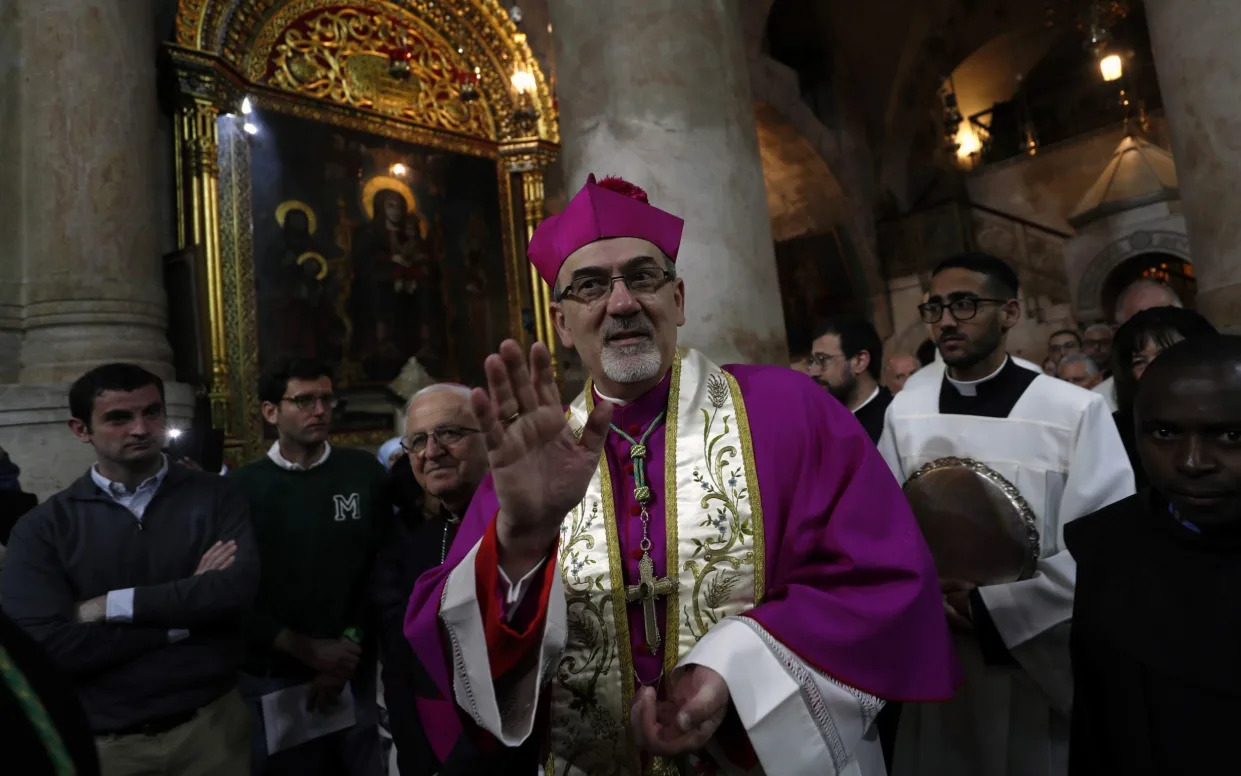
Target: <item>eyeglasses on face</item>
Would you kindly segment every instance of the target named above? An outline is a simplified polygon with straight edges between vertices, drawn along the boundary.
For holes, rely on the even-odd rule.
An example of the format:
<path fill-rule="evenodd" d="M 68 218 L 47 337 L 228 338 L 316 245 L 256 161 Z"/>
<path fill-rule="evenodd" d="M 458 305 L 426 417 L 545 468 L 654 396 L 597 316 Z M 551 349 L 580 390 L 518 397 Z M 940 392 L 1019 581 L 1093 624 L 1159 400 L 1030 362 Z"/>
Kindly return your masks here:
<path fill-rule="evenodd" d="M 844 354 L 834 354 L 812 353 L 806 360 L 808 368 L 812 368 L 820 370 L 826 368 L 827 364 L 837 358 L 844 358 Z"/>
<path fill-rule="evenodd" d="M 332 394 L 301 394 L 294 396 L 286 396 L 281 398 L 282 401 L 287 401 L 293 405 L 299 410 L 305 412 L 312 411 L 320 401 L 325 408 L 329 410 L 337 408 L 340 403 L 339 398 Z"/>
<path fill-rule="evenodd" d="M 574 277 L 554 300 L 558 302 L 568 299 L 585 304 L 596 302 L 610 296 L 614 283 L 618 280 L 622 281 L 632 294 L 648 296 L 658 291 L 675 277 L 675 272 L 648 265 L 636 267 L 616 276 L 610 276 L 603 272 L 583 274 Z"/>
<path fill-rule="evenodd" d="M 942 318 L 945 310 L 950 311 L 954 319 L 959 322 L 972 319 L 977 315 L 980 305 L 987 304 L 1005 304 L 1008 300 L 994 298 L 964 297 L 950 301 L 946 304 L 939 302 L 926 302 L 917 306 L 923 323 L 931 324 L 939 322 Z"/>
<path fill-rule="evenodd" d="M 437 446 L 443 448 L 452 446 L 471 434 L 478 433 L 478 429 L 445 424 L 434 429 L 430 433 L 424 432 L 419 432 L 408 435 L 401 442 L 402 448 L 411 455 L 422 454 L 426 449 L 430 438 L 434 437 Z"/>

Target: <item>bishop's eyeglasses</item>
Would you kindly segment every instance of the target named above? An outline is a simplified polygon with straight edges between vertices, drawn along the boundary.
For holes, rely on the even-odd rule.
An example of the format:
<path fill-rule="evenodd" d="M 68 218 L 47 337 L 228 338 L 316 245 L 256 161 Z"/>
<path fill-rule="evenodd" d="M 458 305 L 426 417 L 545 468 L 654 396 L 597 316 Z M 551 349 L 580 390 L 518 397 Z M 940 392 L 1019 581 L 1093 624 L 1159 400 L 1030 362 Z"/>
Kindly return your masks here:
<path fill-rule="evenodd" d="M 610 276 L 604 272 L 583 274 L 575 277 L 568 284 L 554 299 L 558 302 L 568 299 L 585 304 L 596 302 L 610 296 L 614 282 L 621 280 L 633 295 L 651 295 L 676 277 L 674 272 L 649 265 L 644 265 L 629 269 L 619 275 Z"/>
<path fill-rule="evenodd" d="M 917 306 L 923 323 L 934 324 L 941 320 L 946 309 L 950 311 L 954 319 L 959 322 L 969 320 L 976 316 L 980 305 L 985 304 L 1005 304 L 1009 300 L 994 298 L 965 297 L 951 300 L 947 304 L 940 302 L 926 302 Z"/>
<path fill-rule="evenodd" d="M 445 425 L 434 428 L 430 433 L 422 432 L 411 434 L 401 440 L 401 446 L 410 455 L 422 454 L 426 450 L 429 438 L 434 437 L 438 447 L 445 448 L 455 444 L 471 434 L 478 433 L 479 429 L 450 425 Z"/>

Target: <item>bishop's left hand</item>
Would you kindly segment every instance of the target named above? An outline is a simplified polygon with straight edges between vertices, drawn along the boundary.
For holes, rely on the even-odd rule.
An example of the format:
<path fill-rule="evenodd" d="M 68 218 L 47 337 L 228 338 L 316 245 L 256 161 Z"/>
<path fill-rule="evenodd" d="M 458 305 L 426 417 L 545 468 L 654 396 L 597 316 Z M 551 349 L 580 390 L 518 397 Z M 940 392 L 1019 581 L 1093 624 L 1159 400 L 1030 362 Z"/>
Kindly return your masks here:
<path fill-rule="evenodd" d="M 712 669 L 698 665 L 690 665 L 677 672 L 664 700 L 658 700 L 655 688 L 643 687 L 637 692 L 631 712 L 631 721 L 637 745 L 642 752 L 658 756 L 675 756 L 702 749 L 720 726 L 730 706 L 730 694 L 724 679 Z"/>

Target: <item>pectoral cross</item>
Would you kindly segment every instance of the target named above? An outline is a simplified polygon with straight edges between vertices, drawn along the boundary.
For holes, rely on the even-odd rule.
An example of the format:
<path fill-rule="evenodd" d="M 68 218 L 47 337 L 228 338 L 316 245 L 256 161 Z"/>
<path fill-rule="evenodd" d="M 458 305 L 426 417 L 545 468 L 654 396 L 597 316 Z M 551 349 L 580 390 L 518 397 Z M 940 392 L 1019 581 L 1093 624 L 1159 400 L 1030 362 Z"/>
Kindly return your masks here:
<path fill-rule="evenodd" d="M 661 637 L 658 627 L 655 604 L 657 597 L 665 597 L 672 594 L 675 589 L 673 581 L 667 577 L 659 578 L 655 577 L 653 560 L 648 552 L 644 552 L 639 562 L 639 580 L 637 584 L 626 587 L 626 601 L 630 603 L 641 600 L 644 612 L 646 643 L 651 654 L 655 654 L 660 647 Z"/>
<path fill-rule="evenodd" d="M 653 560 L 649 552 L 651 548 L 648 505 L 653 501 L 653 494 L 646 478 L 645 464 L 648 450 L 647 443 L 655 429 L 664 421 L 665 413 L 661 411 L 646 429 L 639 441 L 612 423 L 611 429 L 631 445 L 630 456 L 634 464 L 635 487 L 633 493 L 635 501 L 640 505 L 640 515 L 642 522 L 642 537 L 639 547 L 642 553 L 639 562 L 639 579 L 637 585 L 626 586 L 626 602 L 641 601 L 644 610 L 645 632 L 647 646 L 651 654 L 656 654 L 661 644 L 655 605 L 657 597 L 667 597 L 676 590 L 674 581 L 666 577 L 656 579 Z"/>

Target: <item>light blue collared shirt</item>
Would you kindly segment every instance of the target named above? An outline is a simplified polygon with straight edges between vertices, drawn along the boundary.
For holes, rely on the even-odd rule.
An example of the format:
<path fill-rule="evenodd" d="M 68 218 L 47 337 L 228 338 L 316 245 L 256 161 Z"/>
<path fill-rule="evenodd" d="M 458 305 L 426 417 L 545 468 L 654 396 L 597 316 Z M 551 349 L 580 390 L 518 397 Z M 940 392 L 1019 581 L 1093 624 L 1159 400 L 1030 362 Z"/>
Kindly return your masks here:
<path fill-rule="evenodd" d="M 132 492 L 122 483 L 109 480 L 98 471 L 97 465 L 91 467 L 90 474 L 93 481 L 118 504 L 124 507 L 134 515 L 140 525 L 146 510 L 169 471 L 169 462 L 166 455 L 162 455 L 162 466 L 156 474 L 142 482 Z M 106 621 L 111 622 L 131 622 L 133 617 L 134 588 L 110 591 L 106 598 Z M 178 640 L 179 633 L 170 631 L 170 640 Z"/>
<path fill-rule="evenodd" d="M 144 481 L 131 491 L 122 483 L 109 480 L 98 471 L 97 465 L 91 467 L 90 473 L 93 481 L 117 503 L 127 509 L 141 522 L 146 509 L 169 471 L 169 462 L 166 455 L 161 455 L 162 465 L 157 473 Z"/>

